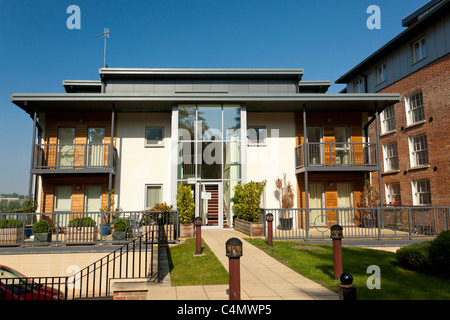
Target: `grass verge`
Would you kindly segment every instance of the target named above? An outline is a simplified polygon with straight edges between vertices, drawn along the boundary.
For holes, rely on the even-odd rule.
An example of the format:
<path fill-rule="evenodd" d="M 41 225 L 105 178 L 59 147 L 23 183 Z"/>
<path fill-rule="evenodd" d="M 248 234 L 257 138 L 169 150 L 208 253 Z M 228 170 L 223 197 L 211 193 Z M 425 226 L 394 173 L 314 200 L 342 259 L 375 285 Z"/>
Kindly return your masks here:
<path fill-rule="evenodd" d="M 352 274 L 354 280 L 353 284 L 357 286 L 357 300 L 450 300 L 450 282 L 446 279 L 406 270 L 400 267 L 396 260 L 395 253 L 383 251 L 351 247 L 342 247 L 343 270 Z M 274 241 L 274 247 L 268 247 L 264 239 L 244 239 L 256 246 L 297 272 L 337 293 L 337 281 L 333 279 L 334 275 L 333 262 L 333 250 L 331 245 L 314 245 L 301 242 Z M 367 273 L 367 268 L 372 265 L 380 267 L 380 281 L 381 289 L 369 289 L 367 285 L 368 280 L 372 283 L 372 273 Z"/>
<path fill-rule="evenodd" d="M 229 280 L 228 273 L 221 263 L 207 245 L 203 243 L 202 246 L 204 247 L 203 251 L 204 255 L 198 256 L 194 256 L 196 249 L 195 239 L 187 239 L 185 242 L 169 248 L 168 255 L 171 281 L 173 286 L 207 285 L 222 284 L 227 284 Z"/>

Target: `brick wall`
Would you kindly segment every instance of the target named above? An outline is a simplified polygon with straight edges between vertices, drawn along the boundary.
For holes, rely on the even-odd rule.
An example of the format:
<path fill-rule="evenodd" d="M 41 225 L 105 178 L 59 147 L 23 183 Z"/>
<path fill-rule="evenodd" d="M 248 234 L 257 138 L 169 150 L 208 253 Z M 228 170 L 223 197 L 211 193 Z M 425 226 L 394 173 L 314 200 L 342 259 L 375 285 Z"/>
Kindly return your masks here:
<path fill-rule="evenodd" d="M 412 180 L 429 179 L 430 183 L 432 206 L 450 206 L 450 200 L 450 160 L 450 53 L 441 58 L 378 92 L 381 93 L 401 93 L 404 97 L 403 101 L 394 105 L 396 129 L 393 133 L 382 135 L 380 139 L 381 145 L 392 142 L 397 141 L 399 164 L 399 172 L 383 173 L 382 178 L 383 185 L 390 183 L 399 182 L 401 195 L 402 205 L 413 205 Z M 420 169 L 412 169 L 410 163 L 408 138 L 424 133 L 427 135 L 429 165 Z M 422 90 L 425 120 L 422 124 L 407 127 L 405 103 L 405 98 Z M 370 141 L 376 141 L 375 127 L 373 123 L 370 128 Z M 378 178 L 377 173 L 372 173 L 372 185 L 378 189 Z M 385 193 L 382 200 L 386 201 Z"/>

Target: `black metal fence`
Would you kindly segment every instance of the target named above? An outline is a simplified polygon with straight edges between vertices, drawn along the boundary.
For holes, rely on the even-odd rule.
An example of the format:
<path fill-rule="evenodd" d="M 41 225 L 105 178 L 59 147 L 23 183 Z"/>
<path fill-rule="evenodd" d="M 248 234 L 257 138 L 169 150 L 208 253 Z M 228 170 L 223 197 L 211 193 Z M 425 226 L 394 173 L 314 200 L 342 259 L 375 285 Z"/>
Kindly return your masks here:
<path fill-rule="evenodd" d="M 112 212 L 72 212 L 34 213 L 0 213 L 0 246 L 31 246 L 36 245 L 40 246 L 53 245 L 57 246 L 62 245 L 105 244 L 109 243 L 116 244 L 123 244 L 152 230 L 156 224 L 158 215 L 162 214 L 161 220 L 168 242 L 177 242 L 179 234 L 179 219 L 177 211 L 142 211 L 138 212 L 134 211 L 120 212 L 114 211 Z"/>
<path fill-rule="evenodd" d="M 125 244 L 107 255 L 70 276 L 52 277 L 27 277 L 7 267 L 0 266 L 0 300 L 66 300 L 104 298 L 111 295 L 110 289 L 113 282 L 125 279 L 142 279 L 159 282 L 161 278 L 160 270 L 161 252 L 169 242 L 168 229 L 164 223 L 169 217 L 168 213 L 159 212 L 155 217 L 155 222 L 148 231 Z"/>
<path fill-rule="evenodd" d="M 361 208 L 348 207 L 348 208 L 289 209 L 264 209 L 264 222 L 266 215 L 270 213 L 274 215 L 273 226 L 273 239 L 285 240 L 294 239 L 306 240 L 321 239 L 329 239 L 330 235 L 329 228 L 336 223 L 342 226 L 345 238 L 382 239 L 410 239 L 424 237 L 436 236 L 443 231 L 450 229 L 450 207 L 395 207 Z"/>

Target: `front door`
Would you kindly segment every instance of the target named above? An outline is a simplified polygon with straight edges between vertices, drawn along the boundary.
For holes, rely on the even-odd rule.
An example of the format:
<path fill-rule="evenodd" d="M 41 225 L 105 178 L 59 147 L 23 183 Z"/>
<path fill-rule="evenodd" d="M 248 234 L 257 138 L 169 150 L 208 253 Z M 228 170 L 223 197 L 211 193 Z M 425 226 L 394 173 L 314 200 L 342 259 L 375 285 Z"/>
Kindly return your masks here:
<path fill-rule="evenodd" d="M 309 183 L 309 208 L 311 208 L 309 212 L 309 216 L 310 224 L 314 226 L 322 226 L 326 223 L 325 211 L 321 209 L 324 208 L 324 188 L 322 183 Z"/>
<path fill-rule="evenodd" d="M 223 200 L 222 183 L 216 182 L 198 182 L 196 185 L 196 216 L 200 216 L 202 218 L 203 226 L 209 229 L 223 229 Z"/>

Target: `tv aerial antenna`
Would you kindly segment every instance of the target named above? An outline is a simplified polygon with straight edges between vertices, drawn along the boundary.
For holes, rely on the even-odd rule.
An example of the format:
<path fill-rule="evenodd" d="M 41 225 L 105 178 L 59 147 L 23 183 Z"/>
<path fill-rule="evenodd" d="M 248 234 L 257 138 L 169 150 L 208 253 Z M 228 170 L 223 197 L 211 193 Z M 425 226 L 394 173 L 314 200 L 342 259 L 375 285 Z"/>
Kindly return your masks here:
<path fill-rule="evenodd" d="M 107 38 L 109 38 L 109 30 L 108 28 L 104 28 L 104 33 L 100 35 L 96 36 L 96 38 L 99 38 L 104 37 L 104 68 L 106 68 L 106 50 L 107 42 Z"/>

